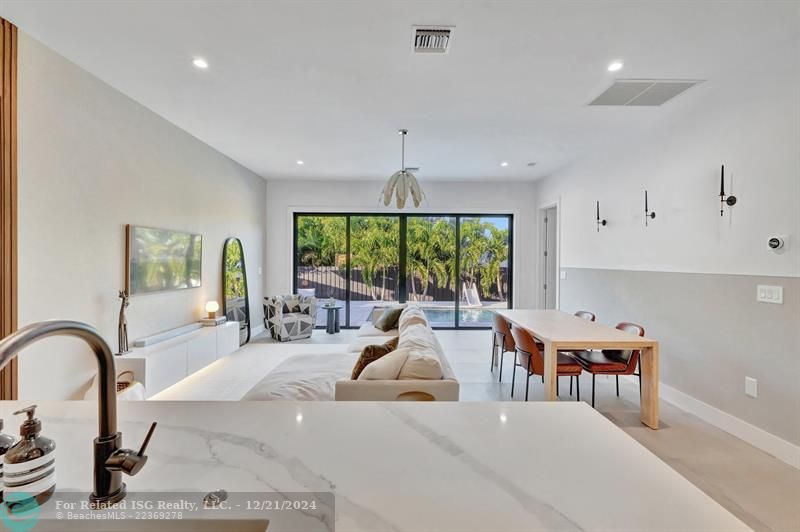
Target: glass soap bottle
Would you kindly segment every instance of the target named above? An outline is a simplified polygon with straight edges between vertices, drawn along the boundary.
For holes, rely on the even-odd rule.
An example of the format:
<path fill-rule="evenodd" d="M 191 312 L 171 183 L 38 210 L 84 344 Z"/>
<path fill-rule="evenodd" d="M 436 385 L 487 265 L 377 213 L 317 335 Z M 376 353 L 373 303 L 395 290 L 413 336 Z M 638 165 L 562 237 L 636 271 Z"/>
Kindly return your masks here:
<path fill-rule="evenodd" d="M 15 415 L 26 414 L 27 418 L 20 427 L 20 433 L 21 439 L 6 452 L 3 457 L 4 467 L 3 475 L 4 494 L 8 505 L 9 499 L 14 501 L 14 505 L 23 505 L 33 499 L 40 505 L 49 500 L 55 489 L 56 478 L 55 471 L 55 441 L 40 435 L 42 427 L 41 421 L 34 417 L 36 404 L 14 412 Z M 25 494 L 24 501 L 18 496 L 13 494 Z M 13 506 L 10 511 L 15 512 Z"/>

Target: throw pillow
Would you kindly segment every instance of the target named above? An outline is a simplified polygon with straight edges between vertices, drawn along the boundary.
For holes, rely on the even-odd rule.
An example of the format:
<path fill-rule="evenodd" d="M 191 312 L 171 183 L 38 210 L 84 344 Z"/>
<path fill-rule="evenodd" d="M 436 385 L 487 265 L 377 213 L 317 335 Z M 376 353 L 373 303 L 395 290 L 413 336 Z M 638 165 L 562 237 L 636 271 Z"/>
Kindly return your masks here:
<path fill-rule="evenodd" d="M 397 378 L 399 380 L 440 380 L 443 376 L 443 372 L 441 364 L 437 356 L 432 354 L 415 351 L 411 351 L 400 371 Z"/>
<path fill-rule="evenodd" d="M 409 354 L 409 350 L 405 349 L 397 349 L 367 365 L 359 376 L 359 380 L 396 380 Z"/>
<path fill-rule="evenodd" d="M 354 380 L 358 379 L 360 375 L 367 365 L 397 349 L 399 338 L 395 337 L 381 345 L 367 345 L 362 349 L 361 354 L 354 367 L 351 375 L 351 379 Z"/>
<path fill-rule="evenodd" d="M 375 327 L 385 332 L 397 328 L 398 321 L 403 310 L 403 308 L 398 306 L 393 306 L 386 309 L 374 324 Z"/>

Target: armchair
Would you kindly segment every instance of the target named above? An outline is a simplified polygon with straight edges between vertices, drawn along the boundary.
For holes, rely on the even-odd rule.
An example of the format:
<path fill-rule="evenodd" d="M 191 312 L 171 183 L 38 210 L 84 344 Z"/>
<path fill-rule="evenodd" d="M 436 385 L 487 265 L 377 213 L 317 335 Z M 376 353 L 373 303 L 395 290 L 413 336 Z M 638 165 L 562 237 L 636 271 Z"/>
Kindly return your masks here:
<path fill-rule="evenodd" d="M 317 306 L 317 300 L 314 296 L 295 295 L 264 297 L 264 323 L 273 338 L 282 342 L 311 337 L 316 322 Z"/>

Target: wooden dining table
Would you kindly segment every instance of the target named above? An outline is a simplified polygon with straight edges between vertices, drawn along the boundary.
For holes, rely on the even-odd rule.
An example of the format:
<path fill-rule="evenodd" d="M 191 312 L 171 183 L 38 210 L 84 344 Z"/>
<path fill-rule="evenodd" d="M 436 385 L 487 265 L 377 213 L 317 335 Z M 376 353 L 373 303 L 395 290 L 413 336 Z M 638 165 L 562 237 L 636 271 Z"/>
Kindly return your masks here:
<path fill-rule="evenodd" d="M 641 377 L 640 421 L 652 429 L 658 429 L 659 423 L 659 346 L 658 341 L 619 330 L 613 327 L 579 318 L 571 314 L 557 310 L 513 309 L 492 309 L 515 327 L 523 328 L 544 344 L 544 369 L 545 399 L 552 401 L 558 400 L 556 383 L 557 367 L 557 351 L 569 351 L 599 349 L 640 349 L 639 362 Z"/>

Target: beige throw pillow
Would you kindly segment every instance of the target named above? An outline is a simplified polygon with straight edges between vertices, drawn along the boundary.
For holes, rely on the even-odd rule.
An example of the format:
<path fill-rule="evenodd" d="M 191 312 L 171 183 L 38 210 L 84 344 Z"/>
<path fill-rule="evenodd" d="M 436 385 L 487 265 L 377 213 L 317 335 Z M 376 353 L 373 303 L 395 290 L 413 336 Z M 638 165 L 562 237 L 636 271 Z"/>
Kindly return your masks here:
<path fill-rule="evenodd" d="M 357 380 L 397 380 L 401 369 L 405 363 L 410 351 L 406 349 L 397 349 L 372 362 L 366 366 L 360 374 Z"/>
<path fill-rule="evenodd" d="M 402 367 L 398 376 L 398 380 L 442 380 L 443 372 L 441 364 L 437 356 L 432 356 L 428 353 L 424 353 L 411 351 Z"/>

